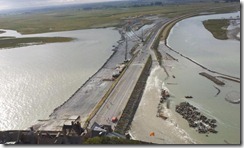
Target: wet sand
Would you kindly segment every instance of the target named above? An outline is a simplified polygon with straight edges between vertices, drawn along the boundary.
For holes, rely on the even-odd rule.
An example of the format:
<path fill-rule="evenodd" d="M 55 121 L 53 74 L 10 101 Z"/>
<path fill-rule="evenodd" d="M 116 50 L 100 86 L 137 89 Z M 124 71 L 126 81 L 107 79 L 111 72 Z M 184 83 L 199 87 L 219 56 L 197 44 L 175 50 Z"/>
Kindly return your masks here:
<path fill-rule="evenodd" d="M 179 61 L 168 53 L 165 52 L 164 49 L 158 48 L 158 49 L 162 56 L 162 65 L 161 67 L 154 56 L 150 74 L 146 83 L 146 87 L 142 96 L 141 101 L 132 122 L 129 132 L 132 137 L 132 139 L 155 143 L 158 144 L 192 144 L 197 143 L 190 138 L 190 137 L 183 129 L 178 126 L 178 117 L 175 116 L 170 108 L 168 110 L 165 103 L 160 105 L 161 90 L 164 86 L 164 80 L 166 80 L 170 77 L 169 70 L 171 69 L 170 65 L 174 62 L 178 62 Z M 165 120 L 157 116 L 158 115 L 159 109 L 167 119 Z M 155 133 L 155 136 L 150 136 L 151 131 Z M 165 29 L 166 32 L 172 28 Z M 163 47 L 169 49 L 166 45 Z M 165 43 L 161 41 L 160 44 Z"/>
<path fill-rule="evenodd" d="M 173 115 L 171 110 L 166 108 L 165 104 L 161 106 L 163 110 L 165 116 L 170 117 L 165 120 L 159 117 L 157 117 L 158 107 L 160 99 L 161 89 L 163 83 L 158 76 L 166 78 L 167 76 L 164 71 L 164 69 L 154 64 L 152 71 L 147 81 L 146 88 L 132 123 L 130 132 L 133 138 L 133 139 L 160 144 L 192 144 L 196 142 L 191 139 L 187 133 L 178 126 L 178 118 Z M 155 136 L 150 136 L 151 131 L 155 133 Z"/>
<path fill-rule="evenodd" d="M 185 85 L 181 84 L 181 78 L 177 79 L 171 77 L 178 74 L 174 72 L 173 67 L 177 67 L 177 65 L 181 65 L 178 71 L 185 71 L 183 74 L 188 71 L 187 67 L 184 67 L 184 64 L 180 64 L 181 61 L 184 60 L 182 56 L 175 56 L 175 53 L 170 52 L 170 47 L 169 49 L 162 40 L 159 50 L 162 55 L 163 59 L 163 67 L 158 66 L 158 64 L 154 62 L 153 67 L 152 65 L 151 73 L 147 81 L 146 88 L 144 92 L 140 103 L 129 131 L 133 139 L 137 140 L 141 140 L 154 143 L 161 144 L 199 144 L 207 142 L 212 143 L 219 142 L 224 144 L 228 140 L 218 141 L 222 139 L 218 139 L 217 141 L 210 139 L 215 139 L 216 136 L 221 137 L 221 135 L 210 135 L 210 138 L 203 134 L 198 134 L 194 129 L 190 129 L 186 121 L 179 116 L 177 114 L 174 110 L 175 103 L 181 101 L 187 101 L 186 99 L 182 100 L 173 94 L 173 88 L 170 94 L 174 101 L 169 110 L 165 104 L 160 106 L 164 115 L 167 119 L 165 120 L 157 116 L 157 114 L 159 107 L 161 88 L 163 88 L 167 82 L 172 81 L 174 85 L 180 85 L 183 87 L 188 87 Z M 155 136 L 150 136 L 151 131 L 155 133 Z M 196 69 L 201 69 L 197 65 L 195 65 Z M 206 83 L 210 83 L 209 80 L 205 79 Z M 217 90 L 212 89 L 210 93 Z M 197 82 L 195 79 L 197 78 L 193 78 L 193 81 Z M 198 71 L 196 71 L 196 75 L 198 75 Z M 192 135 L 196 135 L 196 137 L 192 137 Z M 168 72 L 169 76 L 166 76 Z M 174 89 L 178 89 L 178 86 L 177 87 Z M 183 96 L 185 95 L 181 94 L 183 98 Z M 169 86 L 170 84 L 166 84 Z M 167 72 L 164 71 L 167 70 Z"/>

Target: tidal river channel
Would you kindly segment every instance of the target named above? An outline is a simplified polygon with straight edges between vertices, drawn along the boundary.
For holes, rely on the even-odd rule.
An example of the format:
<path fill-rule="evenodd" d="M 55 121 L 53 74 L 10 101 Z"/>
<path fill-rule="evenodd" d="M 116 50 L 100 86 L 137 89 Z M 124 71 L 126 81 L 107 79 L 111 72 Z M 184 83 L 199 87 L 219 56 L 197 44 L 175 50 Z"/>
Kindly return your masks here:
<path fill-rule="evenodd" d="M 80 30 L 60 32 L 26 35 L 22 35 L 15 31 L 9 30 L 2 34 L 0 36 L 31 37 L 52 37 L 56 36 L 77 38 L 73 41 L 64 43 L 54 43 L 7 49 L 0 50 L 0 115 L 0 130 L 10 130 L 25 129 L 32 125 L 37 119 L 47 119 L 54 109 L 65 101 L 90 77 L 103 65 L 113 52 L 113 45 L 117 46 L 117 42 L 121 37 L 118 31 L 111 28 L 107 28 L 105 29 L 98 29 Z"/>
<path fill-rule="evenodd" d="M 193 139 L 198 143 L 209 144 L 225 144 L 229 143 L 234 144 L 240 144 L 241 132 L 241 108 L 240 104 L 231 104 L 224 99 L 227 97 L 240 97 L 241 92 L 240 89 L 240 83 L 227 80 L 221 79 L 226 84 L 223 86 L 219 86 L 206 78 L 199 75 L 200 72 L 209 72 L 207 71 L 179 55 L 169 51 L 169 53 L 180 61 L 175 64 L 169 66 L 172 66 L 171 72 L 175 75 L 176 79 L 170 78 L 164 82 L 174 96 L 172 99 L 172 104 L 175 105 L 181 102 L 186 101 L 195 106 L 205 115 L 210 118 L 215 118 L 219 124 L 216 129 L 219 133 L 215 134 L 206 135 L 197 133 L 193 128 L 189 128 L 187 123 L 181 116 L 177 115 L 179 119 L 179 124 L 190 136 Z M 215 39 L 209 31 L 204 28 L 202 21 L 210 19 L 235 18 L 238 16 L 240 17 L 240 12 L 233 13 L 199 16 L 186 19 L 179 22 L 173 27 L 167 40 L 167 44 L 172 48 L 187 57 L 188 57 L 210 69 L 221 73 L 240 78 L 241 50 L 240 41 L 234 39 L 222 40 Z M 168 85 L 167 81 L 177 83 L 177 85 Z M 184 99 L 188 95 L 193 96 L 193 99 Z M 216 87 L 220 90 L 219 95 Z"/>

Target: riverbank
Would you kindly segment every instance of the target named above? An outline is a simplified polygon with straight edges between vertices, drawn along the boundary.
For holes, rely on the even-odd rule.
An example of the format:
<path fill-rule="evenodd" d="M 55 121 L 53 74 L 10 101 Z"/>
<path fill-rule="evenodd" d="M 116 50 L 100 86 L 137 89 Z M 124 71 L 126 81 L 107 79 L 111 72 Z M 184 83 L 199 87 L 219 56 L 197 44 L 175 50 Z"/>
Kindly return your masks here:
<path fill-rule="evenodd" d="M 160 144 L 192 144 L 197 143 L 192 140 L 186 132 L 179 127 L 178 122 L 172 115 L 172 111 L 165 106 L 161 106 L 164 113 L 164 116 L 169 118 L 165 120 L 157 116 L 160 99 L 161 90 L 163 82 L 160 78 L 166 78 L 167 76 L 164 71 L 164 69 L 158 66 L 154 63 L 149 77 L 147 81 L 145 90 L 142 97 L 141 101 L 135 115 L 131 125 L 129 133 L 131 134 L 133 139 L 139 139 L 143 141 L 155 143 Z M 155 136 L 149 136 L 153 132 Z"/>
<path fill-rule="evenodd" d="M 74 115 L 79 116 L 79 120 L 82 126 L 87 127 L 87 120 L 92 112 L 96 109 L 103 96 L 108 92 L 115 81 L 113 80 L 112 76 L 115 71 L 117 65 L 124 62 L 125 54 L 126 50 L 124 41 L 122 35 L 120 40 L 118 42 L 118 46 L 114 47 L 113 53 L 107 60 L 100 69 L 85 82 L 70 98 L 61 105 L 55 109 L 48 120 L 39 122 L 35 125 L 35 129 L 41 130 L 54 129 L 58 126 L 57 124 L 64 123 L 67 118 Z M 131 59 L 132 55 L 128 53 L 130 53 L 130 49 L 136 46 L 137 43 L 132 40 L 128 40 L 128 44 L 127 59 Z M 121 30 L 117 30 L 121 33 Z"/>
<path fill-rule="evenodd" d="M 204 20 L 213 19 L 221 19 L 225 18 L 236 17 L 240 15 L 239 11 L 234 13 L 219 14 L 195 17 L 184 20 L 178 23 L 172 30 L 168 39 L 168 45 L 177 52 L 165 50 L 170 54 L 179 60 L 179 62 L 171 65 L 173 69 L 169 70 L 175 75 L 175 79 L 169 78 L 166 82 L 166 87 L 174 94 L 175 98 L 172 99 L 176 105 L 180 103 L 180 101 L 187 100 L 190 104 L 194 104 L 194 106 L 198 107 L 210 118 L 217 118 L 217 130 L 220 133 L 208 135 L 210 137 L 204 137 L 204 134 L 199 134 L 189 129 L 189 125 L 185 124 L 184 129 L 193 137 L 199 141 L 199 143 L 214 144 L 226 144 L 225 140 L 229 143 L 236 144 L 240 143 L 240 112 L 240 104 L 233 104 L 226 101 L 226 98 L 231 98 L 237 102 L 239 101 L 237 93 L 240 95 L 240 71 L 239 73 L 240 66 L 240 42 L 235 40 L 219 40 L 213 37 L 209 31 L 205 29 L 202 23 Z M 208 73 L 226 84 L 222 86 L 218 85 L 208 79 L 198 74 L 203 72 Z M 232 79 L 222 79 L 218 73 L 227 74 Z M 211 71 L 208 71 L 195 63 L 198 63 L 211 70 Z M 192 96 L 192 99 L 185 99 L 185 96 Z M 177 83 L 177 85 L 171 85 L 167 83 Z M 217 73 L 210 72 L 216 70 Z M 181 40 L 183 36 L 185 40 Z M 186 57 L 188 58 L 181 58 Z"/>
<path fill-rule="evenodd" d="M 164 84 L 164 80 L 168 79 L 171 75 L 169 75 L 169 63 L 176 62 L 178 61 L 175 58 L 166 52 L 162 51 L 157 47 L 155 47 L 155 43 L 159 43 L 161 37 L 166 38 L 170 30 L 176 22 L 181 20 L 186 17 L 190 17 L 191 15 L 184 16 L 174 19 L 162 27 L 164 28 L 159 32 L 159 37 L 156 38 L 152 48 L 154 49 L 154 53 L 155 55 L 159 54 L 161 58 L 156 58 L 163 61 L 158 62 L 154 60 L 152 66 L 150 74 L 146 83 L 146 87 L 144 91 L 138 108 L 132 122 L 129 132 L 132 136 L 133 139 L 139 139 L 143 141 L 155 143 L 160 144 L 192 144 L 196 143 L 185 131 L 178 126 L 177 118 L 174 117 L 171 109 L 167 108 L 165 104 L 160 106 L 160 100 L 161 90 Z M 161 118 L 158 114 L 159 110 L 163 114 L 165 118 Z M 154 136 L 151 136 L 150 133 L 154 133 Z M 155 48 L 158 48 L 156 53 Z"/>
<path fill-rule="evenodd" d="M 138 50 L 135 48 L 140 48 L 138 41 L 136 42 L 134 41 L 138 38 L 136 34 L 139 34 L 143 30 L 146 37 L 149 31 L 154 25 L 145 25 L 145 27 L 142 27 L 140 30 L 136 31 L 132 34 L 132 32 L 124 32 L 123 29 L 115 29 L 121 34 L 121 38 L 118 42 L 118 46 L 113 46 L 114 48 L 112 49 L 113 53 L 106 61 L 97 72 L 88 79 L 70 98 L 61 105 L 55 109 L 54 109 L 53 113 L 49 116 L 50 119 L 37 123 L 35 127 L 40 130 L 55 129 L 59 124 L 64 123 L 66 119 L 67 119 L 71 116 L 79 116 L 79 121 L 83 127 L 87 127 L 87 123 L 89 123 L 90 118 L 94 115 L 101 104 L 105 101 L 106 97 L 116 84 L 117 80 L 116 80 L 111 76 L 116 72 L 116 68 L 119 64 L 124 63 L 126 53 L 126 59 L 130 60 L 134 54 L 132 54 L 131 50 Z M 127 38 L 128 42 L 128 47 L 126 50 L 126 45 L 123 34 L 126 33 Z"/>
<path fill-rule="evenodd" d="M 108 58 L 101 68 L 98 69 L 97 72 L 92 75 L 71 97 L 58 107 L 53 110 L 49 117 L 50 119 L 46 122 L 39 124 L 38 130 L 44 130 L 51 127 L 51 128 L 56 126 L 56 125 L 52 123 L 56 120 L 62 120 L 62 118 L 69 116 L 75 115 L 80 116 L 80 121 L 82 126 L 84 125 L 90 113 L 94 108 L 101 98 L 108 90 L 111 86 L 113 82 L 114 81 L 105 81 L 102 79 L 111 79 L 116 65 L 123 61 L 123 59 L 120 55 L 123 50 L 124 45 L 121 39 L 120 41 L 118 41 L 119 45 L 113 49 L 114 51 L 112 55 Z M 42 128 L 45 127 L 45 129 Z"/>
<path fill-rule="evenodd" d="M 239 125 L 230 128 L 232 123 L 228 121 L 224 120 L 223 114 L 218 112 L 222 109 L 217 109 L 215 105 L 220 103 L 227 108 L 233 108 L 224 99 L 226 94 L 232 91 L 227 89 L 231 87 L 235 88 L 239 85 L 236 77 L 228 76 L 232 80 L 224 81 L 227 85 L 223 87 L 215 86 L 214 83 L 198 74 L 202 72 L 207 70 L 199 64 L 186 58 L 180 53 L 173 51 L 173 49 L 168 47 L 165 41 L 161 41 L 158 50 L 162 56 L 162 65 L 164 68 L 154 65 L 147 82 L 145 91 L 144 92 L 139 106 L 131 126 L 130 131 L 133 138 L 155 143 L 162 144 L 218 144 L 239 143 L 238 130 L 235 130 Z M 194 129 L 190 129 L 188 124 L 175 110 L 175 106 L 184 101 L 191 102 L 199 108 L 206 115 L 210 118 L 217 118 L 218 131 L 221 133 L 207 135 L 197 133 Z M 160 105 L 161 89 L 167 89 L 170 93 L 169 102 L 170 100 L 170 107 L 168 110 L 167 105 Z M 163 115 L 164 118 L 156 117 L 159 110 Z M 230 113 L 235 112 L 238 118 L 239 113 L 238 112 L 238 105 L 237 108 Z M 236 137 L 235 139 L 227 135 L 226 132 L 227 131 Z M 186 99 L 185 96 L 193 96 L 193 99 Z M 215 113 L 210 109 L 216 108 Z M 149 136 L 153 132 L 156 136 Z M 169 76 L 168 77 L 164 69 L 166 69 Z M 226 116 L 231 114 L 226 112 L 225 112 Z M 167 35 L 163 37 L 167 40 Z M 201 83 L 201 86 L 197 85 Z M 203 101 L 207 100 L 207 102 Z"/>
<path fill-rule="evenodd" d="M 12 130 L 25 129 L 34 124 L 39 119 L 47 120 L 52 111 L 66 101 L 69 97 L 99 69 L 113 53 L 112 49 L 119 44 L 117 42 L 122 38 L 118 31 L 113 28 L 106 28 L 104 29 L 97 29 L 81 30 L 62 32 L 48 33 L 28 35 L 22 35 L 15 31 L 7 30 L 5 36 L 15 36 L 19 38 L 24 37 L 30 38 L 35 37 L 62 37 L 75 38 L 77 39 L 71 42 L 47 44 L 21 47 L 5 50 L 1 50 L 0 56 L 2 61 L 0 65 L 4 68 L 0 78 L 0 82 L 2 83 L 0 92 L 2 105 L 0 110 L 4 114 L 1 116 L 0 127 L 1 130 Z M 112 74 L 106 74 L 110 76 Z"/>

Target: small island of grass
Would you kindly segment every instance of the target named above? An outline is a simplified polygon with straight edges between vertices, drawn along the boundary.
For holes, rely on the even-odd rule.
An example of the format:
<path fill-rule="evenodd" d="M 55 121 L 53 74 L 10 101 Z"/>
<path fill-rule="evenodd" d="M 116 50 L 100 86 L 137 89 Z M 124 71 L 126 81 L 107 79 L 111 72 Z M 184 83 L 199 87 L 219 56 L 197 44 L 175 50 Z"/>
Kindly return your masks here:
<path fill-rule="evenodd" d="M 203 24 L 206 29 L 211 32 L 216 39 L 224 40 L 228 39 L 227 34 L 227 28 L 229 25 L 229 20 L 225 19 L 212 19 L 214 20 L 209 20 L 203 21 Z"/>
<path fill-rule="evenodd" d="M 66 42 L 68 42 L 74 40 L 73 38 L 63 37 L 30 37 L 26 38 L 4 38 L 0 39 L 0 49 L 13 48 L 27 46 L 35 45 L 39 45 L 49 43 Z"/>

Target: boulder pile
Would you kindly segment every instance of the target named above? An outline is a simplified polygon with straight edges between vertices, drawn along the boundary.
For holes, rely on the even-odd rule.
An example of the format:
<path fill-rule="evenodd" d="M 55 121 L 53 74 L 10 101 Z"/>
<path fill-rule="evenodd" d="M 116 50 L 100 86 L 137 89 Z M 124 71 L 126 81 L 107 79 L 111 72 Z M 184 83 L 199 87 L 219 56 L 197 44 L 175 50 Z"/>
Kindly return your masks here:
<path fill-rule="evenodd" d="M 176 105 L 176 112 L 183 116 L 183 118 L 187 120 L 189 124 L 190 127 L 195 128 L 198 132 L 199 133 L 204 133 L 202 134 L 209 133 L 215 133 L 219 132 L 214 129 L 217 127 L 217 123 L 216 119 L 209 119 L 205 116 L 199 112 L 197 108 L 187 102 L 182 102 L 178 105 Z"/>

